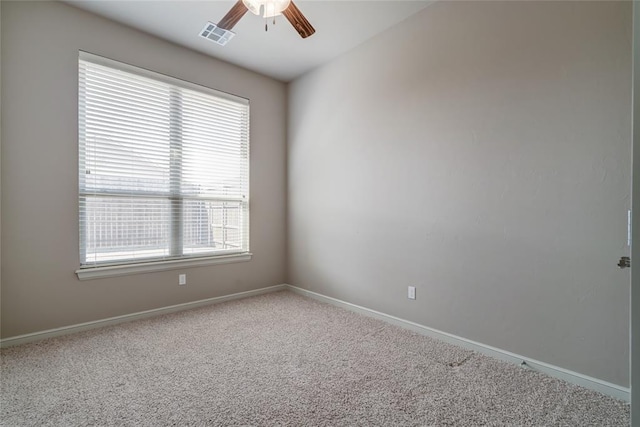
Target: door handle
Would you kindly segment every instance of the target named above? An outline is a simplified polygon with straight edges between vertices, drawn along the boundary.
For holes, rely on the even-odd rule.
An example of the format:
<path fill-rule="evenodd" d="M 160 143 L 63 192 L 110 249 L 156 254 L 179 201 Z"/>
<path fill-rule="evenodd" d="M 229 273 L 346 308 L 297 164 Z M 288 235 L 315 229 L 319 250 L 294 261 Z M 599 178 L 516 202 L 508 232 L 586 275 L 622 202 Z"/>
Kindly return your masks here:
<path fill-rule="evenodd" d="M 624 256 L 622 257 L 621 257 L 617 265 L 620 269 L 627 268 L 631 267 L 631 262 L 630 257 Z"/>

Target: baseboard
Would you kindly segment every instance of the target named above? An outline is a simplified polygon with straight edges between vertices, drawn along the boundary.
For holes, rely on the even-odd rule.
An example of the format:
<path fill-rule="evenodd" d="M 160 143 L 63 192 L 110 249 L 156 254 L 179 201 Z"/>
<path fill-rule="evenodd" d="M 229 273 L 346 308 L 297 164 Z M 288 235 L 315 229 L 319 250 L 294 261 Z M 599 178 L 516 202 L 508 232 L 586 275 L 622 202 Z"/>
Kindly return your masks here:
<path fill-rule="evenodd" d="M 195 308 L 259 295 L 283 290 L 287 289 L 286 285 L 277 285 L 268 287 L 216 297 L 185 303 L 119 316 L 42 331 L 3 339 L 0 339 L 0 348 L 3 348 L 70 334 L 74 333 L 122 323 Z"/>
<path fill-rule="evenodd" d="M 297 287 L 291 285 L 283 284 L 264 288 L 170 306 L 89 322 L 53 329 L 8 338 L 0 339 L 0 348 L 8 347 L 93 329 L 185 310 L 259 295 L 286 289 L 299 294 L 405 328 L 421 334 L 472 350 L 505 361 L 520 365 L 524 362 L 528 368 L 545 373 L 551 376 L 610 396 L 628 402 L 630 401 L 630 389 L 530 358 L 441 331 L 413 322 Z"/>
<path fill-rule="evenodd" d="M 360 306 L 287 284 L 286 288 L 298 294 L 305 296 L 336 306 L 390 323 L 430 337 L 434 338 L 505 361 L 520 365 L 524 362 L 527 369 L 538 371 L 573 384 L 602 393 L 623 401 L 630 402 L 630 389 L 543 362 L 451 334 L 364 307 Z"/>

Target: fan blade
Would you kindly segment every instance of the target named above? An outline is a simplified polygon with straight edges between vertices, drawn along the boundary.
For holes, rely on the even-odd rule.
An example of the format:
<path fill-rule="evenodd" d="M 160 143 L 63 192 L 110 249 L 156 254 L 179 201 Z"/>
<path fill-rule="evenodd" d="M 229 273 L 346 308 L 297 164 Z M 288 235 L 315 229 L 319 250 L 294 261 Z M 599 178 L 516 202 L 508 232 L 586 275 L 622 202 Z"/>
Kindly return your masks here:
<path fill-rule="evenodd" d="M 314 34 L 315 30 L 313 27 L 293 2 L 291 2 L 289 6 L 282 13 L 292 25 L 300 35 L 302 38 L 306 38 Z"/>
<path fill-rule="evenodd" d="M 244 4 L 242 0 L 238 0 L 236 3 L 229 11 L 219 22 L 217 25 L 219 27 L 227 30 L 231 30 L 238 22 L 244 15 L 248 10 Z"/>

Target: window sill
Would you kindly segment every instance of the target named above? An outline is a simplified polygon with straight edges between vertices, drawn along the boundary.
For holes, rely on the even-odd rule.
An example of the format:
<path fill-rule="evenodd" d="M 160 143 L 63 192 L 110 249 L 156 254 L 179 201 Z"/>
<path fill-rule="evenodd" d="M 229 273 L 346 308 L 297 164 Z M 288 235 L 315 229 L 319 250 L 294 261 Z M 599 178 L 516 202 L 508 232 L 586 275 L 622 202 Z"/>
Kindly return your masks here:
<path fill-rule="evenodd" d="M 74 271 L 80 281 L 102 278 L 128 275 L 179 269 L 190 267 L 194 267 L 251 261 L 252 253 L 243 253 L 241 254 L 225 255 L 206 258 L 202 258 L 184 259 L 133 264 L 84 268 Z"/>

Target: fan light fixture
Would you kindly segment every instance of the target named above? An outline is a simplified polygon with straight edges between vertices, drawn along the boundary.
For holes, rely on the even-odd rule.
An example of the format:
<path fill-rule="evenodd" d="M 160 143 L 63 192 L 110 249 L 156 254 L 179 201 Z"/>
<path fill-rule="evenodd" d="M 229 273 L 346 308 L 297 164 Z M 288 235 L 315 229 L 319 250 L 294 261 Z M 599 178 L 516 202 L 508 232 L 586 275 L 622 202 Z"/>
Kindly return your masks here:
<path fill-rule="evenodd" d="M 262 14 L 264 18 L 268 18 L 277 16 L 282 14 L 282 12 L 290 6 L 291 0 L 242 0 L 243 4 L 247 7 L 247 9 L 256 15 L 260 15 Z"/>
<path fill-rule="evenodd" d="M 216 25 L 209 21 L 200 35 L 224 46 L 233 35 L 231 30 L 245 14 L 249 10 L 256 15 L 263 15 L 265 19 L 273 17 L 275 22 L 275 16 L 284 15 L 289 22 L 302 38 L 306 38 L 314 34 L 315 30 L 292 0 L 237 0 L 233 6 Z M 265 21 L 265 30 L 268 30 L 268 25 Z"/>

